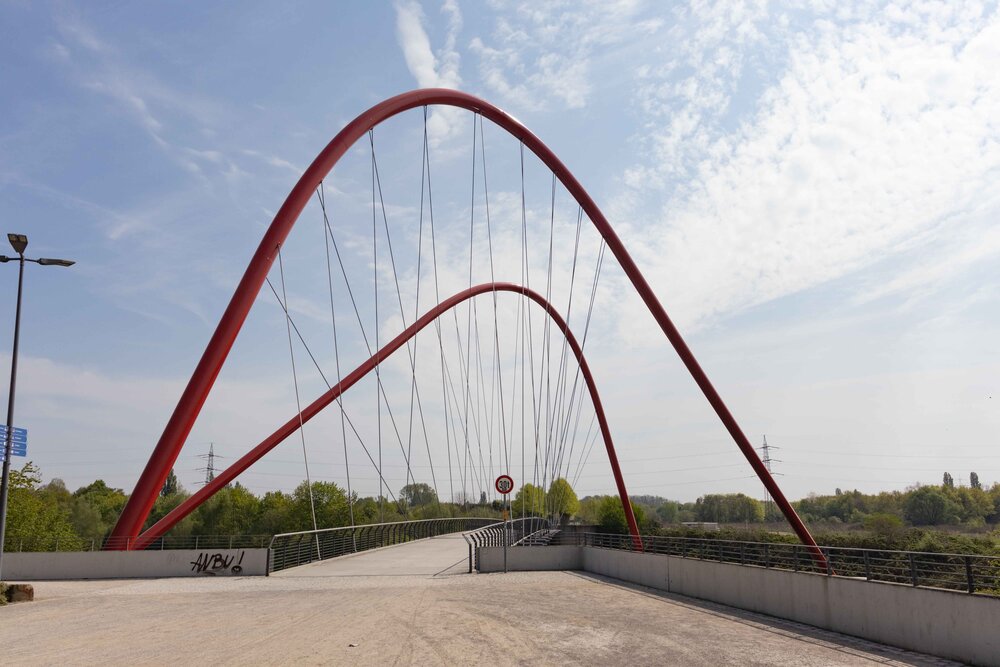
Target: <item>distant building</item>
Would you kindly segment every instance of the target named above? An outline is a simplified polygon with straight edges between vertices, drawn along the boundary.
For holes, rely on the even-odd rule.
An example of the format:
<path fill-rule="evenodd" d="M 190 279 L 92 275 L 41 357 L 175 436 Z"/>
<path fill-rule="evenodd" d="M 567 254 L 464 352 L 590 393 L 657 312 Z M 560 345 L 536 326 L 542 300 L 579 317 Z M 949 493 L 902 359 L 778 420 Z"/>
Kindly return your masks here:
<path fill-rule="evenodd" d="M 707 531 L 720 531 L 719 524 L 716 522 L 682 522 L 682 525 L 689 528 L 697 529 Z"/>

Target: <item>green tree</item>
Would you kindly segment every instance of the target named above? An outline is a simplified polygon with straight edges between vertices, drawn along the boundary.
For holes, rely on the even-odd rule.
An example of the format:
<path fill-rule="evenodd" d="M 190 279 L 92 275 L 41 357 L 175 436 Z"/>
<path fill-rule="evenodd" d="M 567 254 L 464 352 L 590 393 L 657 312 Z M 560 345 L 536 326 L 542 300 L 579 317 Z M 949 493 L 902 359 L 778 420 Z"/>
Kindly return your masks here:
<path fill-rule="evenodd" d="M 869 504 L 869 508 L 871 512 L 876 513 L 891 514 L 901 518 L 903 515 L 903 504 L 906 496 L 903 492 L 897 491 L 892 491 L 888 492 L 881 492 L 872 498 Z"/>
<path fill-rule="evenodd" d="M 161 489 L 160 497 L 166 497 L 178 492 L 179 488 L 179 483 L 173 468 L 172 467 Z"/>
<path fill-rule="evenodd" d="M 70 514 L 70 522 L 76 534 L 82 537 L 97 540 L 107 532 L 106 528 L 111 528 L 103 523 L 99 510 L 84 499 L 75 498 Z"/>
<path fill-rule="evenodd" d="M 61 480 L 45 489 L 40 486 L 41 476 L 39 468 L 31 462 L 26 462 L 20 470 L 10 469 L 5 549 L 10 551 L 21 550 L 27 551 L 42 550 L 75 550 L 82 546 L 81 540 L 77 537 L 70 520 L 71 499 Z"/>
<path fill-rule="evenodd" d="M 864 522 L 864 527 L 877 535 L 889 538 L 894 538 L 898 536 L 903 532 L 904 526 L 903 522 L 897 515 L 882 513 L 877 513 L 867 516 Z"/>
<path fill-rule="evenodd" d="M 980 481 L 977 473 L 973 471 L 970 474 L 970 487 L 974 489 L 982 489 L 982 485 Z"/>
<path fill-rule="evenodd" d="M 583 524 L 594 525 L 599 524 L 599 511 L 603 496 L 589 496 L 580 500 L 580 506 L 576 516 Z"/>
<path fill-rule="evenodd" d="M 350 512 L 346 494 L 337 484 L 330 482 L 313 482 L 311 486 L 312 490 L 312 502 L 315 506 L 316 522 L 318 528 L 328 528 L 349 525 L 350 519 Z M 289 515 L 291 525 L 288 531 L 313 529 L 310 501 L 309 485 L 303 481 L 292 493 L 292 503 Z M 387 506 L 386 521 L 390 521 L 388 508 Z"/>
<path fill-rule="evenodd" d="M 252 532 L 256 534 L 275 534 L 289 531 L 291 523 L 290 517 L 292 505 L 292 496 L 280 491 L 272 491 L 264 494 L 259 503 L 257 519 Z"/>
<path fill-rule="evenodd" d="M 943 477 L 943 486 L 947 488 L 954 488 L 954 481 L 952 475 L 948 472 L 944 472 Z"/>
<path fill-rule="evenodd" d="M 680 507 L 679 503 L 672 501 L 668 501 L 661 504 L 656 510 L 657 515 L 663 523 L 668 524 L 677 523 L 679 515 Z"/>
<path fill-rule="evenodd" d="M 546 495 L 544 489 L 527 482 L 518 490 L 512 503 L 512 512 L 514 517 L 525 516 L 541 516 L 545 514 L 546 508 Z"/>
<path fill-rule="evenodd" d="M 557 478 L 552 482 L 546 495 L 546 506 L 553 515 L 561 517 L 571 517 L 579 510 L 579 501 L 570 484 L 564 478 Z"/>
<path fill-rule="evenodd" d="M 904 504 L 904 516 L 912 525 L 936 525 L 944 522 L 948 512 L 949 500 L 940 489 L 930 486 L 924 486 L 911 491 Z"/>
<path fill-rule="evenodd" d="M 621 500 L 618 496 L 605 496 L 601 499 L 598 511 L 598 522 L 601 532 L 624 534 L 629 532 L 624 510 Z M 631 503 L 633 514 L 640 529 L 643 533 L 646 522 L 645 513 L 641 505 Z"/>
<path fill-rule="evenodd" d="M 996 483 L 990 488 L 988 495 L 993 505 L 993 511 L 988 517 L 988 521 L 995 523 L 1000 522 L 1000 483 Z"/>
<path fill-rule="evenodd" d="M 736 522 L 752 523 L 763 522 L 765 518 L 764 506 L 761 502 L 744 494 L 734 494 L 729 500 L 729 521 Z"/>
<path fill-rule="evenodd" d="M 742 494 L 709 494 L 698 499 L 695 504 L 696 520 L 706 522 L 735 523 L 760 522 L 764 520 L 764 509 L 761 502 Z M 845 496 L 836 496 L 838 500 Z"/>
<path fill-rule="evenodd" d="M 722 499 L 721 495 L 715 494 L 710 494 L 696 499 L 695 508 L 696 519 L 701 522 L 718 522 L 722 521 Z"/>
<path fill-rule="evenodd" d="M 71 513 L 71 520 L 78 534 L 84 538 L 94 538 L 106 535 L 113 527 L 125 504 L 127 497 L 123 490 L 109 487 L 103 480 L 98 480 L 86 486 L 78 488 L 73 494 L 74 504 Z"/>
<path fill-rule="evenodd" d="M 380 515 L 377 499 L 370 497 L 364 497 L 355 501 L 354 506 L 354 512 L 355 522 L 359 524 L 368 523 L 373 523 L 377 522 Z"/>
<path fill-rule="evenodd" d="M 413 483 L 405 486 L 400 490 L 398 498 L 405 506 L 412 507 L 420 506 L 438 502 L 437 494 L 431 486 L 425 483 Z"/>
<path fill-rule="evenodd" d="M 158 496 L 152 510 L 144 525 L 144 529 L 148 528 L 164 517 L 191 495 L 182 489 L 169 496 Z M 175 537 L 192 535 L 196 521 L 194 514 L 187 516 L 170 529 L 170 535 Z"/>
<path fill-rule="evenodd" d="M 237 482 L 236 484 L 222 488 L 193 513 L 194 524 L 192 533 L 196 535 L 243 535 L 252 533 L 257 523 L 260 507 L 260 500 Z"/>
<path fill-rule="evenodd" d="M 950 515 L 946 518 L 951 524 L 957 521 L 970 526 L 980 526 L 984 524 L 986 519 L 992 512 L 992 503 L 988 494 L 981 489 L 962 487 L 953 487 L 942 490 L 950 502 Z"/>

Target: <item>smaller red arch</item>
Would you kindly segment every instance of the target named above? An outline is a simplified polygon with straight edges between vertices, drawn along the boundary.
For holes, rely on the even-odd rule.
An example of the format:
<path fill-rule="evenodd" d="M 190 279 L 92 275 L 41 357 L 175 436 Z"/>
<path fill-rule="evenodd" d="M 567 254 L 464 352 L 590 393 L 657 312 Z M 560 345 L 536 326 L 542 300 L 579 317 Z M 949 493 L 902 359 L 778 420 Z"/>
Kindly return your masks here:
<path fill-rule="evenodd" d="M 609 425 L 594 379 L 581 347 L 566 322 L 554 307 L 540 294 L 526 287 L 511 283 L 495 282 L 481 284 L 459 292 L 435 306 L 380 349 L 376 353 L 302 410 L 301 415 L 296 414 L 273 433 L 139 536 L 125 548 L 142 549 L 148 546 L 248 468 L 320 412 L 433 321 L 459 304 L 484 293 L 509 292 L 520 294 L 540 305 L 564 335 L 577 360 L 592 401 L 635 549 L 642 551 L 642 542 L 614 448 Z M 122 548 L 117 544 L 109 548 Z"/>

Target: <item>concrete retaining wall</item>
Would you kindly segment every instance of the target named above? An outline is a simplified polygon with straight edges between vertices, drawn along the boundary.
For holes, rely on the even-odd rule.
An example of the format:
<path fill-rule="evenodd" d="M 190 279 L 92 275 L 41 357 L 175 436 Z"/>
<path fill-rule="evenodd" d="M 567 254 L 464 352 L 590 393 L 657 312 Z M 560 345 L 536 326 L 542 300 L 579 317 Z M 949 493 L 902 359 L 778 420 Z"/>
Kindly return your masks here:
<path fill-rule="evenodd" d="M 507 571 L 579 570 L 583 569 L 583 555 L 581 547 L 570 545 L 566 546 L 522 547 L 512 547 L 508 549 L 507 564 Z M 479 561 L 478 572 L 502 572 L 504 568 L 503 547 L 482 547 L 477 550 Z"/>
<path fill-rule="evenodd" d="M 657 589 L 724 604 L 908 649 L 980 665 L 1000 665 L 1000 602 L 998 598 L 951 591 L 796 572 L 602 548 L 565 546 L 561 547 L 519 547 L 508 551 L 509 570 L 538 569 L 578 569 Z M 480 549 L 480 565 L 494 564 L 496 547 Z"/>
<path fill-rule="evenodd" d="M 11 553 L 4 554 L 3 575 L 6 581 L 82 579 L 107 579 L 205 576 L 266 576 L 269 549 L 248 549 L 133 551 Z"/>

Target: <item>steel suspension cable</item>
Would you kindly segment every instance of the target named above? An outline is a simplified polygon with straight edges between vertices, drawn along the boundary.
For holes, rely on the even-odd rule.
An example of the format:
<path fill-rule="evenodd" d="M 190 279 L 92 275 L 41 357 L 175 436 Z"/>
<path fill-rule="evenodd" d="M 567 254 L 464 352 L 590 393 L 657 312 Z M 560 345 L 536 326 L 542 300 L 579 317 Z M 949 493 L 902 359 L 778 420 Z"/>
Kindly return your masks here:
<path fill-rule="evenodd" d="M 332 268 L 330 252 L 330 240 L 326 231 L 330 226 L 326 206 L 324 186 L 321 180 L 317 193 L 322 212 L 324 225 L 323 233 L 328 281 L 333 343 L 334 347 L 336 376 L 338 385 L 342 380 L 342 374 L 340 360 L 336 313 L 332 277 Z M 354 497 L 351 480 L 346 431 L 346 419 L 342 394 L 337 401 L 341 418 L 341 431 L 345 468 L 345 473 L 348 495 L 349 516 L 352 528 L 355 526 L 354 505 Z M 356 538 L 352 530 L 352 546 L 357 550 Z"/>
<path fill-rule="evenodd" d="M 306 480 L 308 492 L 313 529 L 318 531 L 315 508 L 304 430 L 304 426 L 296 368 L 294 350 L 292 340 L 290 319 L 287 307 L 283 306 L 285 316 L 289 350 L 295 395 L 297 415 L 299 423 L 299 433 L 301 442 Z M 283 267 L 282 253 L 279 245 L 277 251 L 283 300 L 283 304 L 287 304 L 287 297 Z M 318 536 L 316 541 L 317 557 L 320 557 L 320 550 Z"/>
<path fill-rule="evenodd" d="M 529 342 L 526 347 L 528 351 L 532 396 L 531 401 L 533 417 L 534 448 L 533 477 L 534 485 L 539 486 L 539 444 L 538 421 L 539 416 L 538 403 L 536 397 L 534 351 L 534 331 L 531 315 L 531 308 L 525 308 Z M 530 271 L 528 251 L 526 213 L 526 202 L 524 168 L 524 145 L 522 141 L 519 146 L 520 166 L 521 211 L 522 234 L 521 238 L 522 262 L 522 283 L 525 287 L 530 289 Z M 521 346 L 523 351 L 526 346 Z"/>
<path fill-rule="evenodd" d="M 557 471 L 561 470 L 563 447 L 559 439 L 558 429 L 562 421 L 565 394 L 567 390 L 565 374 L 566 375 L 568 343 L 564 336 L 557 375 L 556 402 L 558 406 L 556 413 L 556 426 L 549 435 L 555 440 L 555 467 Z M 578 212 L 568 299 L 565 315 L 567 322 L 571 322 L 573 300 L 577 263 L 582 225 L 583 210 L 579 207 Z"/>
<path fill-rule="evenodd" d="M 289 310 L 274 287 L 269 278 L 266 281 L 277 301 L 279 305 L 283 310 L 290 324 L 314 365 L 322 380 L 329 390 L 332 386 L 322 370 L 310 348 L 298 328 Z M 343 415 L 348 425 L 358 440 L 376 471 L 380 474 L 375 460 L 370 453 L 358 429 L 345 410 Z"/>
<path fill-rule="evenodd" d="M 389 228 L 373 139 L 373 133 L 370 134 L 372 162 L 386 237 L 386 241 L 391 265 L 403 329 L 408 325 L 402 300 L 401 293 Z M 412 394 L 415 390 L 417 404 L 422 423 L 423 423 L 423 414 L 419 391 L 416 382 L 416 364 L 415 360 L 416 338 L 412 342 L 408 341 L 406 345 L 407 353 L 412 375 L 411 390 L 411 401 L 409 419 L 409 429 L 410 433 L 404 455 L 407 465 L 407 478 L 410 483 L 416 482 L 412 473 L 411 462 L 412 451 L 411 446 L 413 409 Z M 417 289 L 419 294 L 419 273 L 418 275 Z M 437 495 L 436 480 L 434 486 Z M 424 432 L 426 438 L 426 426 Z"/>
<path fill-rule="evenodd" d="M 590 299 L 581 342 L 581 349 L 585 350 L 589 334 L 597 291 L 600 279 L 606 249 L 606 245 L 602 239 L 599 249 L 597 258 L 592 286 Z M 582 408 L 578 408 L 577 415 L 570 447 L 570 459 L 575 445 Z M 574 392 L 580 376 L 581 370 L 578 365 L 576 376 L 574 380 Z M 582 405 L 584 396 L 581 392 L 580 400 Z"/>
<path fill-rule="evenodd" d="M 549 430 L 551 426 L 551 353 L 550 324 L 547 318 L 543 325 L 542 360 L 544 365 L 545 383 L 545 430 Z M 546 301 L 551 302 L 553 254 L 554 250 L 554 221 L 556 178 L 552 172 L 551 185 L 550 227 L 548 254 L 548 262 L 545 297 Z M 543 486 L 548 486 L 549 456 L 548 438 L 546 433 L 543 463 Z"/>
<path fill-rule="evenodd" d="M 465 390 L 464 417 L 466 424 L 466 458 L 464 475 L 468 476 L 469 457 L 471 453 L 468 432 L 468 422 L 469 416 L 468 409 L 470 386 L 470 380 L 469 375 L 471 371 L 471 325 L 472 305 L 470 302 L 467 306 L 466 366 L 465 381 L 466 385 Z M 476 115 L 473 113 L 473 121 L 472 170 L 470 216 L 469 255 L 469 288 L 472 286 L 474 228 L 475 194 L 476 135 L 475 128 Z"/>
<path fill-rule="evenodd" d="M 600 433 L 595 434 L 593 439 L 589 441 L 590 443 L 589 448 L 587 445 L 588 440 L 592 431 L 596 418 L 596 414 L 595 414 L 588 429 L 587 434 L 584 439 L 584 444 L 583 448 L 586 449 L 586 455 L 582 456 L 578 464 L 573 480 L 573 486 L 575 487 L 590 455 L 590 453 Z"/>
<path fill-rule="evenodd" d="M 424 133 L 421 160 L 421 180 L 420 203 L 418 233 L 414 321 L 419 317 L 420 295 L 420 286 L 423 250 L 424 226 L 424 200 L 426 176 L 426 166 L 425 158 L 427 146 L 426 127 L 426 106 L 424 112 Z M 412 442 L 412 427 L 413 405 L 416 397 L 420 411 L 422 428 L 435 494 L 435 500 L 440 506 L 440 494 L 437 483 L 437 479 L 432 460 L 426 423 L 424 419 L 422 407 L 417 389 L 417 381 L 415 361 L 417 337 L 415 335 L 413 340 L 414 354 L 414 360 L 411 371 L 411 381 L 408 442 L 408 450 Z M 450 444 L 448 448 L 449 466 L 450 471 Z"/>
<path fill-rule="evenodd" d="M 371 146 L 372 208 L 372 241 L 374 269 L 373 273 L 374 297 L 374 333 L 375 349 L 380 350 L 379 339 L 378 259 L 377 238 L 377 220 L 375 200 L 376 192 L 375 180 L 376 176 L 375 172 L 373 130 L 369 129 L 368 133 Z M 376 391 L 378 448 L 378 464 L 380 477 L 379 500 L 380 522 L 384 522 L 384 498 L 382 480 L 382 436 L 381 421 L 382 389 L 379 359 L 376 359 L 375 370 L 377 387 Z"/>
<path fill-rule="evenodd" d="M 428 212 L 430 227 L 432 264 L 434 281 L 435 304 L 440 302 L 440 292 L 437 262 L 436 241 L 433 207 L 433 194 L 427 125 L 427 107 L 423 106 L 423 148 L 422 171 L 426 168 Z M 451 501 L 455 502 L 454 476 L 452 463 L 451 434 L 454 430 L 454 424 L 448 429 L 449 417 L 449 412 L 446 376 L 450 379 L 450 372 L 447 371 L 441 325 L 439 320 L 435 320 L 434 325 L 438 342 L 442 388 L 442 401 L 445 425 L 446 444 L 448 455 L 449 487 Z M 458 440 L 455 441 L 456 457 L 458 456 Z M 455 323 L 457 329 L 457 317 Z"/>
<path fill-rule="evenodd" d="M 492 294 L 494 329 L 494 343 L 496 354 L 497 377 L 502 441 L 501 442 L 505 458 L 504 471 L 509 474 L 510 464 L 510 454 L 508 448 L 506 426 L 504 418 L 502 367 L 497 310 L 497 295 L 495 289 Z M 480 141 L 482 164 L 487 234 L 489 252 L 490 274 L 491 283 L 496 281 L 494 263 L 492 238 L 486 158 L 485 139 L 483 129 L 482 117 L 480 115 Z"/>

